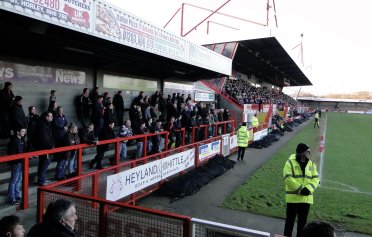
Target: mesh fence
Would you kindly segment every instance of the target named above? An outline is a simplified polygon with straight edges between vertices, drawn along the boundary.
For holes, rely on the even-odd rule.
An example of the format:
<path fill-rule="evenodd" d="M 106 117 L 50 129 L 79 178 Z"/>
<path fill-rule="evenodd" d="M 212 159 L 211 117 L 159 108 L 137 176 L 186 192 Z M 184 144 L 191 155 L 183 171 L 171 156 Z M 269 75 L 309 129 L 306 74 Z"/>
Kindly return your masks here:
<path fill-rule="evenodd" d="M 185 221 L 190 221 L 187 219 L 176 219 L 172 216 L 167 216 L 165 213 L 160 215 L 155 213 L 145 212 L 134 207 L 110 204 L 107 204 L 103 201 L 96 202 L 97 205 L 93 205 L 93 202 L 89 200 L 85 200 L 68 196 L 46 192 L 44 190 L 44 207 L 42 207 L 43 212 L 45 212 L 46 208 L 51 201 L 61 198 L 67 199 L 75 203 L 78 219 L 75 226 L 76 236 L 83 237 L 93 236 L 108 237 L 152 237 L 168 237 L 183 236 L 183 226 Z"/>

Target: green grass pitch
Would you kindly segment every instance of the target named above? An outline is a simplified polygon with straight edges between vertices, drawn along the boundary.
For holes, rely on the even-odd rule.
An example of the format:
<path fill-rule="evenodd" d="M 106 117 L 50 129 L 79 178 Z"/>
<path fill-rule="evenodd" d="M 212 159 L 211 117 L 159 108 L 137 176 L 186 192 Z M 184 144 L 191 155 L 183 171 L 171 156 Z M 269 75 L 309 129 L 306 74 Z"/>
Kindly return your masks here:
<path fill-rule="evenodd" d="M 322 165 L 321 184 L 314 195 L 314 204 L 310 210 L 308 221 L 315 220 L 325 220 L 340 226 L 346 230 L 364 233 L 372 234 L 372 115 L 364 115 L 337 113 L 323 113 L 320 123 L 321 129 L 313 129 L 312 122 L 285 145 L 264 165 L 248 180 L 225 200 L 223 207 L 232 209 L 245 211 L 270 216 L 285 218 L 284 182 L 282 176 L 282 169 L 290 154 L 294 152 L 296 145 L 300 142 L 305 142 L 310 146 L 313 152 L 313 159 L 319 170 Z M 321 162 L 319 151 L 318 153 L 320 137 L 325 131 L 325 152 Z"/>

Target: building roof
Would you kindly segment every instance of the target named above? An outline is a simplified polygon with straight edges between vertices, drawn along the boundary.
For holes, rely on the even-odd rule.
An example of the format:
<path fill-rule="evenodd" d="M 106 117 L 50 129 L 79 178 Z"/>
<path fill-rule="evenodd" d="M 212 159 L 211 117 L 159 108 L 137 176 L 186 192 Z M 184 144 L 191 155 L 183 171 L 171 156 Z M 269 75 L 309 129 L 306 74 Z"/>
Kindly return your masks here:
<path fill-rule="evenodd" d="M 233 57 L 233 70 L 247 75 L 248 77 L 253 74 L 258 79 L 272 84 L 278 86 L 307 86 L 312 84 L 301 68 L 291 57 L 275 37 L 268 37 L 266 38 L 262 38 L 236 41 L 238 44 L 234 54 L 230 55 Z M 230 44 L 235 42 L 223 42 L 221 43 L 210 44 L 204 46 L 217 52 L 221 49 L 226 48 L 222 46 L 215 47 L 222 44 Z M 218 52 L 226 56 L 224 51 Z"/>
<path fill-rule="evenodd" d="M 213 57 L 207 49 L 190 43 L 190 47 L 196 55 L 197 59 L 195 63 L 184 60 L 176 60 L 171 58 L 166 55 L 161 55 L 125 45 L 105 39 L 86 33 L 74 30 L 56 24 L 26 16 L 9 11 L 0 9 L 0 43 L 2 46 L 1 55 L 5 58 L 21 58 L 27 60 L 34 60 L 51 63 L 91 68 L 96 68 L 101 71 L 106 71 L 111 73 L 126 74 L 152 78 L 156 78 L 163 79 L 171 77 L 176 77 L 191 81 L 195 81 L 202 79 L 214 78 L 229 75 L 231 72 L 231 62 L 225 74 L 212 69 L 208 66 L 213 64 Z M 220 58 L 220 62 L 225 62 L 224 57 L 216 54 L 216 58 Z M 210 56 L 212 64 L 207 60 L 204 60 L 202 56 Z M 186 43 L 181 39 L 180 47 Z M 192 57 L 188 54 L 186 59 Z"/>

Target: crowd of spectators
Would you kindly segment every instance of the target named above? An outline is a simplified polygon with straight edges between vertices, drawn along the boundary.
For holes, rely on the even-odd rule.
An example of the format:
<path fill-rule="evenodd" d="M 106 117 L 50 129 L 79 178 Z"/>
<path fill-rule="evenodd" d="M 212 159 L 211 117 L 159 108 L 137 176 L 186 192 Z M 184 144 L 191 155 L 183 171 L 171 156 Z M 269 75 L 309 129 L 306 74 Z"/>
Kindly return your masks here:
<path fill-rule="evenodd" d="M 228 95 L 234 99 L 234 100 L 240 104 L 259 104 L 259 105 L 271 103 L 276 104 L 281 111 L 287 103 L 290 106 L 295 106 L 299 103 L 291 97 L 287 95 L 280 91 L 274 89 L 270 89 L 266 87 L 255 87 L 249 82 L 243 79 L 239 80 L 227 79 L 222 90 L 222 93 Z"/>
<path fill-rule="evenodd" d="M 59 104 L 56 90 L 51 90 L 49 100 L 48 110 L 39 115 L 37 111 L 37 105 L 28 106 L 28 115 L 26 115 L 22 107 L 23 99 L 20 95 L 15 96 L 12 91 L 12 83 L 6 82 L 4 87 L 0 92 L 0 133 L 2 138 L 11 138 L 8 147 L 8 154 L 18 154 L 29 151 L 45 150 L 84 143 L 98 145 L 100 140 L 112 139 L 116 137 L 129 137 L 137 135 L 158 133 L 164 131 L 169 131 L 168 139 L 169 143 L 164 145 L 169 148 L 181 146 L 182 136 L 181 129 L 184 129 L 187 144 L 191 143 L 192 127 L 197 127 L 195 135 L 197 141 L 204 139 L 205 130 L 199 127 L 201 125 L 212 125 L 218 122 L 231 120 L 229 109 L 216 109 L 212 106 L 203 102 L 195 103 L 192 99 L 190 93 L 187 97 L 183 94 L 175 93 L 167 96 L 158 91 L 151 95 L 146 95 L 142 92 L 133 100 L 129 109 L 129 119 L 124 119 L 124 100 L 119 90 L 112 99 L 108 92 L 100 93 L 97 86 L 90 94 L 88 88 L 83 89 L 79 101 L 77 121 L 71 121 L 65 115 L 63 106 Z M 45 176 L 49 165 L 52 160 L 57 162 L 55 174 L 55 179 L 60 180 L 75 175 L 77 170 L 76 151 L 71 151 L 39 156 L 38 173 L 38 185 L 44 185 L 49 183 Z M 143 138 L 124 141 L 120 144 L 120 160 L 127 159 L 127 145 L 136 145 L 136 158 L 142 158 L 145 144 L 149 155 L 160 152 L 160 144 L 165 134 L 148 137 L 146 145 Z M 11 163 L 11 178 L 8 192 L 10 204 L 18 204 L 20 200 L 19 188 L 21 181 L 22 172 L 21 160 Z M 90 168 L 101 169 L 105 152 L 109 149 L 108 145 L 99 145 L 97 149 L 97 154 L 90 164 Z M 223 125 L 217 127 L 211 126 L 207 127 L 207 135 L 212 138 L 217 132 L 221 135 Z M 228 132 L 232 130 L 230 123 L 227 127 Z"/>

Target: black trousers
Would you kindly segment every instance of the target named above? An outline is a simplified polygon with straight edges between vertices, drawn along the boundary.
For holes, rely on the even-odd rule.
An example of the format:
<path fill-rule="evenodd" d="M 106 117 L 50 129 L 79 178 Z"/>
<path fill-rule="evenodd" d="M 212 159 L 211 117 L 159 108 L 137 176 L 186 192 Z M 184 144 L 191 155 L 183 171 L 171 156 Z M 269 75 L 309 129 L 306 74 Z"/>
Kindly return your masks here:
<path fill-rule="evenodd" d="M 244 156 L 246 147 L 238 147 L 238 156 L 237 160 L 241 159 L 242 161 L 244 158 Z"/>
<path fill-rule="evenodd" d="M 303 228 L 306 224 L 309 211 L 310 207 L 310 204 L 306 203 L 287 203 L 286 216 L 284 235 L 285 236 L 291 237 L 293 229 L 296 216 L 298 216 L 297 227 L 297 237 L 301 237 L 301 233 Z"/>

